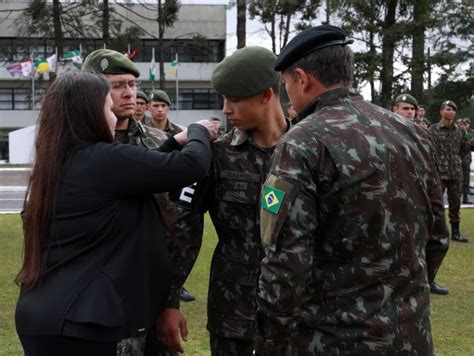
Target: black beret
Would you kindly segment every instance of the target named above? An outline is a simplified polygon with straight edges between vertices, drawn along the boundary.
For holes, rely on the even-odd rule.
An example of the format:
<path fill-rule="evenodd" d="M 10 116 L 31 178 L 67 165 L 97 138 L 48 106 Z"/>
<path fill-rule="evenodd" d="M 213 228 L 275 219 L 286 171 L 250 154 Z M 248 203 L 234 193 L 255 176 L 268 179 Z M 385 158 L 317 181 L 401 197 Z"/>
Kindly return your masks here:
<path fill-rule="evenodd" d="M 171 101 L 167 93 L 161 90 L 154 90 L 150 95 L 150 101 L 158 101 L 165 102 L 169 105 L 171 105 Z"/>
<path fill-rule="evenodd" d="M 295 62 L 312 52 L 327 47 L 337 45 L 345 45 L 353 43 L 353 40 L 347 40 L 346 35 L 343 30 L 337 27 L 329 25 L 321 25 L 304 30 L 294 37 L 282 50 L 275 64 L 275 71 L 283 71 Z"/>
<path fill-rule="evenodd" d="M 137 99 L 139 98 L 143 99 L 147 103 L 149 103 L 149 99 L 147 95 L 142 91 L 137 91 L 137 95 L 136 93 Z"/>
<path fill-rule="evenodd" d="M 136 77 L 140 77 L 140 72 L 134 63 L 125 55 L 116 51 L 108 49 L 100 49 L 92 52 L 87 56 L 83 64 L 82 69 L 84 71 L 106 74 L 116 75 L 123 74 L 131 74 Z"/>
<path fill-rule="evenodd" d="M 280 74 L 273 69 L 276 61 L 276 56 L 269 50 L 265 48 L 257 46 L 249 46 L 237 50 L 218 64 L 212 74 L 212 86 L 220 94 L 231 97 L 248 97 L 256 95 L 278 82 L 280 78 Z"/>

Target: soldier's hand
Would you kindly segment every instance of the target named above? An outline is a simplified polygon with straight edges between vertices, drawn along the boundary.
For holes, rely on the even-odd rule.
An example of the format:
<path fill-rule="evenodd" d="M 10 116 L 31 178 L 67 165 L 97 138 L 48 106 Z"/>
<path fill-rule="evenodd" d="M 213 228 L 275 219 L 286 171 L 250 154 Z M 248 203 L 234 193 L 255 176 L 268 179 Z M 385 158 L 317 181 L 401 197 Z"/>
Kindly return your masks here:
<path fill-rule="evenodd" d="M 207 128 L 210 135 L 210 140 L 212 141 L 216 139 L 217 137 L 218 130 L 220 123 L 216 121 L 213 121 L 205 119 L 203 120 L 201 120 L 194 123 L 199 124 Z"/>
<path fill-rule="evenodd" d="M 184 351 L 180 341 L 180 337 L 184 341 L 188 341 L 188 336 L 187 321 L 183 314 L 177 309 L 171 308 L 167 308 L 161 314 L 156 326 L 156 335 L 158 340 L 167 347 L 169 351 L 183 353 Z"/>

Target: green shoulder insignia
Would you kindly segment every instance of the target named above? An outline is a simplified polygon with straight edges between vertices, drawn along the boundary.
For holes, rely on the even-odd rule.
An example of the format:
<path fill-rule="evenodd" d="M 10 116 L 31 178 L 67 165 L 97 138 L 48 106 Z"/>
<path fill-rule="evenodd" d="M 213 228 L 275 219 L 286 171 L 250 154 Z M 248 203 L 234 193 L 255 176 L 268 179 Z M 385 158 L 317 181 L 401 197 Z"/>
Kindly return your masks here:
<path fill-rule="evenodd" d="M 273 214 L 278 214 L 284 200 L 285 196 L 285 192 L 277 189 L 269 185 L 265 185 L 264 188 L 263 197 L 261 207 L 266 210 Z"/>

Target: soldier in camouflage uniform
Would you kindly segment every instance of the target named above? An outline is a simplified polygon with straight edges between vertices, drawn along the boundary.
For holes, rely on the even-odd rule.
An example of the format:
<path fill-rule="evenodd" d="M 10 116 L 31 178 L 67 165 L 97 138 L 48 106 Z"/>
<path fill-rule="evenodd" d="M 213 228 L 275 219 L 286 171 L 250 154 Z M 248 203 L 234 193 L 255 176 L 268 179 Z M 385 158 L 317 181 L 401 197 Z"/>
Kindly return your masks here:
<path fill-rule="evenodd" d="M 219 63 L 212 75 L 212 85 L 217 92 L 223 95 L 224 101 L 223 112 L 235 127 L 221 137 L 213 144 L 213 165 L 207 185 L 208 190 L 204 200 L 218 235 L 218 242 L 212 257 L 208 301 L 208 320 L 207 327 L 210 333 L 210 342 L 212 355 L 224 355 L 249 356 L 253 354 L 256 331 L 256 292 L 260 261 L 262 256 L 259 229 L 259 200 L 261 187 L 266 177 L 269 162 L 275 145 L 291 124 L 285 119 L 279 99 L 279 74 L 273 70 L 276 57 L 272 52 L 261 47 L 249 46 L 235 52 Z"/>
<path fill-rule="evenodd" d="M 143 124 L 149 126 L 151 125 L 151 117 L 150 117 L 148 112 L 149 100 L 148 96 L 142 91 L 137 91 L 136 107 L 134 115 L 134 118 L 138 121 L 139 121 Z"/>
<path fill-rule="evenodd" d="M 343 30 L 325 24 L 301 32 L 283 49 L 274 68 L 280 71 L 289 96 L 301 120 L 282 139 L 275 149 L 268 178 L 262 191 L 261 234 L 265 252 L 259 281 L 257 354 L 262 355 L 385 355 L 392 354 L 429 355 L 433 353 L 430 321 L 429 286 L 448 248 L 447 228 L 445 223 L 440 183 L 433 157 L 433 147 L 427 131 L 384 109 L 367 102 L 350 88 L 353 70 L 353 55 Z"/>
<path fill-rule="evenodd" d="M 150 101 L 149 110 L 151 114 L 151 123 L 152 127 L 159 129 L 172 136 L 182 131 L 182 128 L 174 124 L 170 121 L 168 117 L 168 113 L 170 109 L 171 103 L 170 99 L 167 93 L 161 90 L 154 90 L 150 95 Z"/>
<path fill-rule="evenodd" d="M 418 102 L 415 97 L 409 94 L 400 94 L 395 100 L 393 107 L 393 112 L 399 115 L 409 121 L 414 122 L 417 114 Z"/>
<path fill-rule="evenodd" d="M 470 167 L 472 160 L 472 154 L 467 154 L 464 158 L 462 163 L 463 169 L 463 193 L 462 204 L 474 204 L 469 200 L 470 188 Z M 470 118 L 463 118 L 465 119 L 459 120 L 459 124 L 467 133 L 470 145 L 470 151 L 474 151 L 474 131 L 470 127 Z"/>
<path fill-rule="evenodd" d="M 440 111 L 441 119 L 438 123 L 432 125 L 429 130 L 436 149 L 436 157 L 439 173 L 442 183 L 442 191 L 447 190 L 449 209 L 449 219 L 451 226 L 451 239 L 458 242 L 468 242 L 467 238 L 461 235 L 460 230 L 460 211 L 462 191 L 462 179 L 463 181 L 462 163 L 466 155 L 470 155 L 470 148 L 468 136 L 464 130 L 455 122 L 455 118 L 457 107 L 453 101 L 448 100 L 442 103 Z"/>

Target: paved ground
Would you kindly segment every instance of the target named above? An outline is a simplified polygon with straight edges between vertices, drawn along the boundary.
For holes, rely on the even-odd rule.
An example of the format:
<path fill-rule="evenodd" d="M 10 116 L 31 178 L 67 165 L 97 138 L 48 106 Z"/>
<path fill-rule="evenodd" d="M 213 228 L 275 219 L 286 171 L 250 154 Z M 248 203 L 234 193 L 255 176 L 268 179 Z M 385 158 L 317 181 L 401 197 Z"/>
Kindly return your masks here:
<path fill-rule="evenodd" d="M 18 213 L 22 208 L 30 170 L 26 168 L 0 168 L 0 214 L 13 213 Z M 471 171 L 471 187 L 474 187 L 474 173 Z M 463 208 L 474 208 L 474 205 L 462 205 Z M 474 194 L 470 194 L 470 200 L 474 202 Z M 445 195 L 445 204 L 447 204 L 447 200 Z"/>

